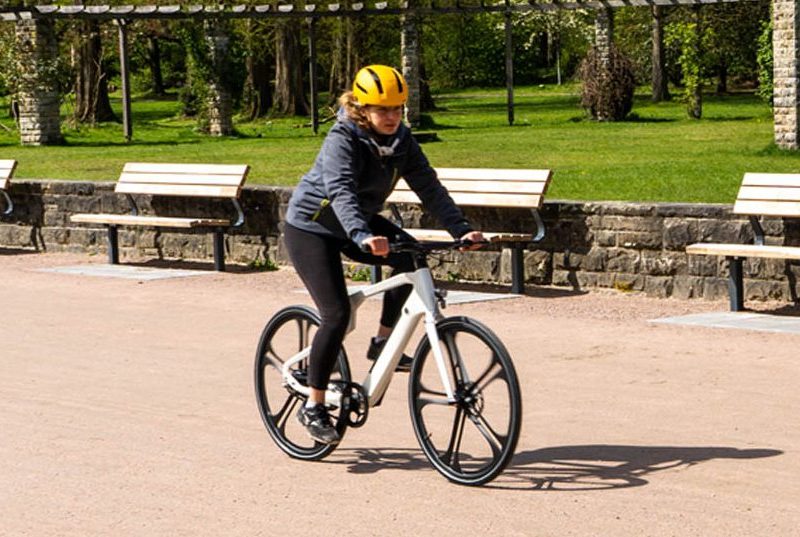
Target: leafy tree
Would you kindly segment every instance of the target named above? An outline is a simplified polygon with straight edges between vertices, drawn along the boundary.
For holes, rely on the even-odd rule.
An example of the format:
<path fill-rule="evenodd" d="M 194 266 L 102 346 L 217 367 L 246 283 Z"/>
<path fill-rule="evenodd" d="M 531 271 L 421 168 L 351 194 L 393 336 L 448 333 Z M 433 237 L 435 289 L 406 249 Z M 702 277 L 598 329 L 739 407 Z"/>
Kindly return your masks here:
<path fill-rule="evenodd" d="M 729 80 L 733 79 L 752 87 L 758 78 L 758 65 L 757 61 L 758 39 L 762 32 L 762 24 L 769 19 L 769 1 L 760 0 L 752 2 L 740 2 L 705 6 L 702 11 L 701 24 L 708 29 L 704 38 L 707 42 L 703 51 L 709 70 L 709 75 L 717 77 L 716 93 L 724 93 L 728 92 Z"/>
<path fill-rule="evenodd" d="M 95 19 L 86 19 L 78 22 L 75 38 L 75 118 L 78 122 L 94 124 L 98 122 L 116 121 L 117 119 L 110 105 L 109 92 L 109 85 L 110 67 L 103 54 L 103 30 L 99 22 Z"/>
<path fill-rule="evenodd" d="M 275 61 L 272 46 L 273 38 L 270 25 L 263 20 L 249 19 L 239 25 L 239 33 L 243 38 L 245 53 L 246 80 L 245 80 L 242 98 L 242 114 L 246 119 L 251 120 L 268 115 L 273 103 L 271 80 L 272 67 Z"/>
<path fill-rule="evenodd" d="M 695 21 L 689 22 L 674 22 L 667 26 L 666 33 L 668 43 L 675 44 L 679 47 L 680 53 L 678 60 L 682 72 L 684 89 L 681 97 L 687 108 L 687 112 L 690 117 L 698 119 L 702 116 L 702 86 L 708 79 L 709 68 L 707 58 L 703 56 L 703 50 L 707 50 L 708 44 L 711 40 L 711 30 L 703 27 L 700 22 L 698 10 L 694 10 L 697 15 Z"/>
<path fill-rule="evenodd" d="M 296 115 L 301 116 L 308 115 L 308 104 L 306 100 L 304 89 L 304 71 L 305 63 L 300 40 L 300 22 L 294 18 L 276 21 L 275 42 L 275 89 L 272 113 L 279 116 Z"/>

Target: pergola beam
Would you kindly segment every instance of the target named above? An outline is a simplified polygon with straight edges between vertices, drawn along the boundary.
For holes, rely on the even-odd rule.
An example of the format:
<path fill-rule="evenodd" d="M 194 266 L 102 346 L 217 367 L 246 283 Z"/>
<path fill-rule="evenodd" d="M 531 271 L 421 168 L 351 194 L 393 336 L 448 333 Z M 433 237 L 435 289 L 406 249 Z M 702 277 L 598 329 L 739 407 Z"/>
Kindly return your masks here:
<path fill-rule="evenodd" d="M 566 10 L 632 7 L 696 5 L 728 3 L 747 0 L 608 0 L 568 1 L 551 0 L 543 2 L 532 1 L 518 4 L 494 3 L 481 3 L 473 5 L 464 5 L 457 2 L 452 5 L 412 8 L 408 8 L 405 2 L 391 2 L 355 3 L 346 9 L 339 3 L 294 5 L 290 4 L 276 6 L 268 4 L 256 5 L 207 6 L 199 5 L 99 6 L 72 5 L 66 6 L 47 5 L 27 7 L 0 8 L 0 20 L 11 21 L 46 17 L 62 19 L 78 18 L 85 19 L 172 19 L 195 18 L 263 18 L 286 17 L 333 17 L 373 15 L 399 15 L 412 11 L 420 15 L 431 15 L 453 13 L 521 12 Z"/>

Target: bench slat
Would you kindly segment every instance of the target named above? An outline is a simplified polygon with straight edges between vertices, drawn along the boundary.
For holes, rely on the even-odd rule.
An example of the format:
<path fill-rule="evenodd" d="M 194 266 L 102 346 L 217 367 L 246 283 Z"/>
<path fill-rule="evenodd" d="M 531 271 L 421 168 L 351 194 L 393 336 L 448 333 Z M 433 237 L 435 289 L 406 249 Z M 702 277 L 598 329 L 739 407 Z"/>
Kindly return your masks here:
<path fill-rule="evenodd" d="M 231 224 L 230 220 L 222 219 L 200 218 L 163 217 L 155 216 L 144 216 L 113 214 L 76 214 L 71 216 L 72 221 L 78 223 L 89 223 L 113 225 L 131 225 L 161 227 L 189 228 L 200 227 L 227 226 Z"/>
<path fill-rule="evenodd" d="M 15 170 L 17 164 L 16 160 L 0 160 L 0 189 L 4 190 L 8 189 L 10 184 L 10 180 Z"/>
<path fill-rule="evenodd" d="M 800 247 L 784 246 L 737 244 L 709 243 L 698 243 L 687 246 L 686 252 L 691 254 L 745 257 L 774 258 L 800 259 Z"/>
<path fill-rule="evenodd" d="M 478 192 L 490 194 L 518 193 L 529 194 L 543 194 L 547 184 L 543 182 L 520 182 L 500 180 L 491 181 L 489 180 L 447 180 L 441 182 L 451 194 L 462 192 Z M 400 180 L 396 185 L 395 190 L 406 191 L 411 191 L 410 187 L 404 180 Z"/>
<path fill-rule="evenodd" d="M 766 173 L 746 173 L 742 182 L 742 186 L 764 186 L 787 187 L 800 187 L 800 174 L 788 174 Z"/>
<path fill-rule="evenodd" d="M 443 230 L 425 229 L 403 229 L 417 240 L 424 241 L 445 241 L 452 240 L 452 236 L 447 232 Z M 494 243 L 499 242 L 531 242 L 533 238 L 533 234 L 494 232 L 483 232 L 483 236 L 490 242 Z"/>
<path fill-rule="evenodd" d="M 796 187 L 777 187 L 755 186 L 742 186 L 739 191 L 737 200 L 781 201 L 800 201 L 800 186 Z"/>
<path fill-rule="evenodd" d="M 530 181 L 549 182 L 552 172 L 547 169 L 496 169 L 474 168 L 435 168 L 437 175 L 440 180 L 496 180 L 519 181 Z"/>
<path fill-rule="evenodd" d="M 239 186 L 243 184 L 244 180 L 242 175 L 204 174 L 180 174 L 164 172 L 155 173 L 144 173 L 124 171 L 120 176 L 118 183 L 145 184 L 166 184 L 189 185 L 218 186 Z"/>
<path fill-rule="evenodd" d="M 128 183 L 118 183 L 115 192 L 119 193 L 181 196 L 235 198 L 239 196 L 240 187 L 236 186 L 214 186 L 192 185 L 156 184 Z"/>
<path fill-rule="evenodd" d="M 234 165 L 171 163 L 146 163 L 133 162 L 125 164 L 123 171 L 135 173 L 171 173 L 187 175 L 197 175 L 212 174 L 242 176 L 242 182 L 249 169 L 249 165 Z"/>
<path fill-rule="evenodd" d="M 776 216 L 800 217 L 800 202 L 756 201 L 758 200 L 737 200 L 734 205 L 733 212 L 737 214 L 761 215 Z"/>
<path fill-rule="evenodd" d="M 542 201 L 542 196 L 538 195 L 489 194 L 485 193 L 474 193 L 450 192 L 451 196 L 457 205 L 472 206 L 504 207 L 540 208 Z M 396 191 L 386 200 L 391 203 L 410 203 L 417 204 L 421 202 L 413 191 Z"/>

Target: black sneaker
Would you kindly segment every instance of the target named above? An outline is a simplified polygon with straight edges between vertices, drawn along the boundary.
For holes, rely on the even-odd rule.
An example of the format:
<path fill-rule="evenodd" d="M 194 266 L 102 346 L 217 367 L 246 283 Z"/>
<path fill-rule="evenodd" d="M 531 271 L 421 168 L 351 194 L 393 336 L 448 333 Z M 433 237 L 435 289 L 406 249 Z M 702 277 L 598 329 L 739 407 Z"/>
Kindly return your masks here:
<path fill-rule="evenodd" d="M 388 339 L 384 339 L 378 342 L 374 336 L 371 340 L 369 348 L 367 352 L 367 357 L 369 360 L 376 361 L 379 356 Z M 410 356 L 403 354 L 395 370 L 398 372 L 408 372 L 410 371 L 413 360 Z"/>
<path fill-rule="evenodd" d="M 333 425 L 329 414 L 326 407 L 320 403 L 312 407 L 301 406 L 297 413 L 297 419 L 306 429 L 310 437 L 316 441 L 325 444 L 337 444 L 340 440 L 340 435 Z"/>

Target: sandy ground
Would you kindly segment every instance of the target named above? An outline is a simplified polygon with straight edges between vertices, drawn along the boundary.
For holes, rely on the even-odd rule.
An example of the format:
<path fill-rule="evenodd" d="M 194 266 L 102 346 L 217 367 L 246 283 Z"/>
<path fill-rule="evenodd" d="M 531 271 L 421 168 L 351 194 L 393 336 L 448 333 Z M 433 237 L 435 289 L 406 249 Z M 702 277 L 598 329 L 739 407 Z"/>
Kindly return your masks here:
<path fill-rule="evenodd" d="M 293 461 L 274 446 L 261 422 L 254 399 L 252 377 L 254 351 L 262 325 L 281 306 L 308 300 L 292 270 L 264 273 L 242 271 L 148 282 L 37 272 L 37 268 L 104 262 L 82 256 L 0 252 L 0 536 L 65 536 L 447 535 L 670 536 L 798 536 L 800 529 L 800 335 L 648 324 L 657 317 L 727 309 L 726 303 L 648 299 L 640 296 L 601 293 L 577 294 L 555 289 L 531 288 L 526 298 L 452 306 L 445 313 L 474 316 L 495 329 L 513 355 L 523 387 L 524 421 L 516 457 L 506 472 L 487 487 L 473 488 L 451 485 L 430 466 L 416 443 L 408 415 L 405 377 L 396 377 L 382 406 L 374 410 L 366 427 L 349 431 L 340 448 L 322 463 Z M 354 370 L 365 370 L 363 355 L 373 324 L 365 321 L 347 343 Z M 365 304 L 361 320 L 378 315 L 378 302 Z"/>

